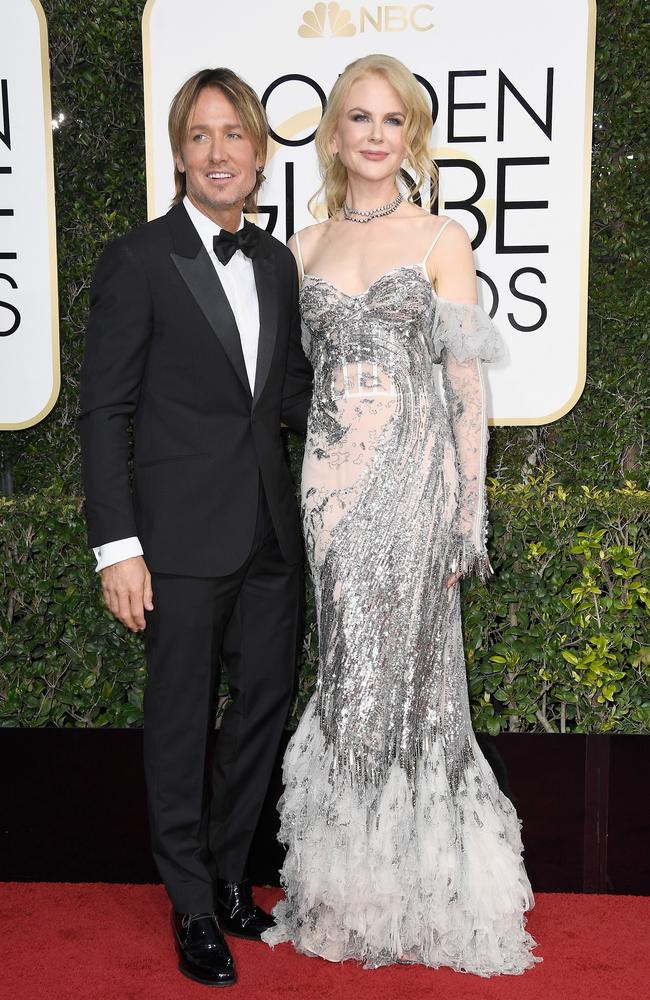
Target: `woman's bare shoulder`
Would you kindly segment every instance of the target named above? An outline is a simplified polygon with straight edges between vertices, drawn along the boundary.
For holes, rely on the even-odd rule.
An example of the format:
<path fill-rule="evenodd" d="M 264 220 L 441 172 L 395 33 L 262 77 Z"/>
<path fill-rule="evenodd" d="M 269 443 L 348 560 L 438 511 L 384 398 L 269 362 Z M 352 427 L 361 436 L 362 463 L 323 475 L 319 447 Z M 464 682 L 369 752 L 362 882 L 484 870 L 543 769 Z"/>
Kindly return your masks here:
<path fill-rule="evenodd" d="M 457 254 L 464 256 L 471 251 L 471 243 L 468 233 L 462 224 L 447 216 L 432 216 L 436 223 L 432 231 L 432 236 L 434 240 L 439 233 L 440 237 L 434 248 L 434 252 L 449 254 Z"/>
<path fill-rule="evenodd" d="M 401 217 L 408 220 L 415 226 L 423 241 L 431 243 L 444 230 L 444 236 L 452 242 L 466 240 L 468 236 L 462 225 L 446 215 L 437 215 L 412 203 L 408 203 L 407 209 Z"/>
<path fill-rule="evenodd" d="M 309 272 L 309 263 L 314 257 L 316 251 L 322 240 L 326 238 L 329 227 L 329 220 L 311 225 L 300 230 L 287 241 L 289 247 L 300 264 L 301 259 L 305 271 Z"/>
<path fill-rule="evenodd" d="M 311 251 L 327 234 L 329 227 L 329 220 L 325 220 L 305 227 L 298 231 L 296 235 L 299 241 L 301 249 L 303 253 Z"/>
<path fill-rule="evenodd" d="M 470 238 L 464 227 L 453 219 L 441 216 L 442 221 L 437 228 L 438 238 L 434 235 L 434 243 L 427 260 L 427 270 L 431 281 L 440 297 L 460 302 L 471 303 L 476 302 L 476 285 L 475 268 Z"/>
<path fill-rule="evenodd" d="M 436 215 L 422 210 L 422 214 L 428 218 L 422 222 L 432 239 L 444 230 L 444 237 L 453 240 L 468 239 L 466 231 L 462 225 L 448 215 Z"/>

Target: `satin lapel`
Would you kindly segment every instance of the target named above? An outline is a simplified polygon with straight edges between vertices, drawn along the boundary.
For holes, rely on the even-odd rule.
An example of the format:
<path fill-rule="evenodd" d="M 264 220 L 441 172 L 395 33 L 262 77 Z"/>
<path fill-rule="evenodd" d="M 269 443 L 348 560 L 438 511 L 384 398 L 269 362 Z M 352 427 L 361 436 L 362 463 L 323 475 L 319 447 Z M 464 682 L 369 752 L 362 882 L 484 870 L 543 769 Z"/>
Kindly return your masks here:
<path fill-rule="evenodd" d="M 192 258 L 175 253 L 170 255 L 173 262 L 225 351 L 246 392 L 250 397 L 250 386 L 246 371 L 239 332 L 230 304 L 205 247 L 202 244 L 196 257 Z"/>
<path fill-rule="evenodd" d="M 277 337 L 278 311 L 277 279 L 273 255 L 258 255 L 253 262 L 253 266 L 258 298 L 260 324 L 256 371 L 254 398 L 254 403 L 259 399 L 267 380 L 275 347 Z"/>

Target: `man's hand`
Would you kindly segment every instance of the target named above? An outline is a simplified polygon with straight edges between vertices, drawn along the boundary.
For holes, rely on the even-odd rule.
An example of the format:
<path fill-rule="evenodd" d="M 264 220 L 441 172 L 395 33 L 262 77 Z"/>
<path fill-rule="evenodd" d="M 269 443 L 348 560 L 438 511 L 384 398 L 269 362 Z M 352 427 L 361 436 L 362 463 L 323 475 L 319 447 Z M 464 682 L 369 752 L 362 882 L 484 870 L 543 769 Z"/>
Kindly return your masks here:
<path fill-rule="evenodd" d="M 153 611 L 153 598 L 151 576 L 142 556 L 136 556 L 113 564 L 100 571 L 101 582 L 104 600 L 109 611 L 121 622 L 133 632 L 144 630 L 146 626 L 144 610 Z"/>

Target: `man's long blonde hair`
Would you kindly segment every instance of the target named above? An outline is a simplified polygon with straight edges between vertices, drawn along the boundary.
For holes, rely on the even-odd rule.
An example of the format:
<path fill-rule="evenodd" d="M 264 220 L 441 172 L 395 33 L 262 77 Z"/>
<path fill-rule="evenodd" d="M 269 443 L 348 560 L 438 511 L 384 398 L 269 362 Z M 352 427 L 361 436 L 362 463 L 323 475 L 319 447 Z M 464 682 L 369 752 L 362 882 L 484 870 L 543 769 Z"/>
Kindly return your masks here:
<path fill-rule="evenodd" d="M 404 64 L 393 57 L 381 54 L 374 54 L 360 58 L 349 64 L 333 86 L 326 108 L 316 133 L 315 142 L 323 185 L 309 202 L 310 211 L 316 216 L 316 207 L 324 201 L 329 218 L 337 214 L 345 199 L 348 180 L 346 168 L 331 148 L 331 142 L 344 108 L 344 104 L 351 88 L 359 79 L 379 74 L 395 89 L 406 109 L 404 131 L 406 149 L 405 160 L 416 177 L 407 199 L 413 201 L 420 195 L 427 180 L 431 180 L 431 198 L 435 193 L 437 170 L 428 153 L 428 146 L 432 125 L 431 110 L 417 80 Z"/>
<path fill-rule="evenodd" d="M 175 194 L 171 204 L 178 204 L 186 195 L 186 176 L 176 165 L 176 157 L 182 154 L 182 147 L 189 134 L 194 110 L 199 95 L 205 88 L 212 87 L 221 91 L 234 107 L 246 132 L 250 138 L 256 153 L 262 163 L 266 162 L 268 139 L 268 124 L 265 112 L 254 90 L 231 70 L 226 68 L 202 69 L 186 81 L 176 94 L 171 103 L 168 120 L 168 133 L 174 159 Z M 257 193 L 265 178 L 261 168 L 257 171 L 255 188 L 247 197 L 244 206 L 244 212 L 255 213 L 257 206 Z"/>

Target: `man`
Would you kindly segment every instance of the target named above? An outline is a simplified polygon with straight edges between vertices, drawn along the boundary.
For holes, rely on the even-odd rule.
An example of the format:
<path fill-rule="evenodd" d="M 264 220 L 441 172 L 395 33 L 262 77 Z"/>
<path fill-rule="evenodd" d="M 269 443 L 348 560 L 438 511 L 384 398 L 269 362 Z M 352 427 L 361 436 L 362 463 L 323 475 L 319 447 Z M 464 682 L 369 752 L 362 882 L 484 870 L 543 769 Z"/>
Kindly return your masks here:
<path fill-rule="evenodd" d="M 300 347 L 296 268 L 289 249 L 242 217 L 254 209 L 266 155 L 268 127 L 259 99 L 245 82 L 224 68 L 199 72 L 181 87 L 170 108 L 169 133 L 175 164 L 176 193 L 171 211 L 114 242 L 101 256 L 93 282 L 82 379 L 80 428 L 90 544 L 95 548 L 105 602 L 113 614 L 133 631 L 144 630 L 149 678 L 145 698 L 145 768 L 154 855 L 173 905 L 172 920 L 182 973 L 212 986 L 235 983 L 236 972 L 222 931 L 257 940 L 274 919 L 254 905 L 245 869 L 248 851 L 265 794 L 292 692 L 302 583 L 300 526 L 280 434 L 281 421 L 304 433 L 312 374 Z M 206 753 L 219 661 L 225 664 L 232 700 L 224 716 L 210 774 L 206 773 Z M 129 486 L 129 425 L 134 431 L 134 491 Z"/>

